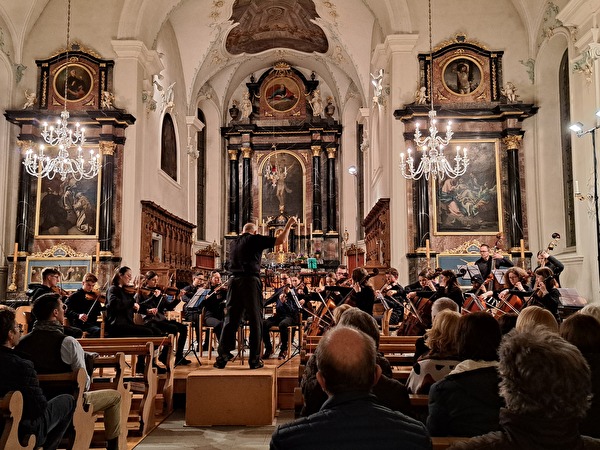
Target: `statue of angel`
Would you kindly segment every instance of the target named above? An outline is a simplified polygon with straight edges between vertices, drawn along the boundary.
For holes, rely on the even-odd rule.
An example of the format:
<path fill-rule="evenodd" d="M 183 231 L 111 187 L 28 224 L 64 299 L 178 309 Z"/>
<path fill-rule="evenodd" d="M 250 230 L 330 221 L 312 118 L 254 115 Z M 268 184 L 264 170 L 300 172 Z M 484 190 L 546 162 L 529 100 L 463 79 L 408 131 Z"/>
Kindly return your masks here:
<path fill-rule="evenodd" d="M 37 99 L 35 92 L 31 92 L 30 93 L 28 89 L 25 89 L 24 93 L 25 93 L 26 102 L 24 104 L 23 109 L 25 109 L 33 107 Z"/>

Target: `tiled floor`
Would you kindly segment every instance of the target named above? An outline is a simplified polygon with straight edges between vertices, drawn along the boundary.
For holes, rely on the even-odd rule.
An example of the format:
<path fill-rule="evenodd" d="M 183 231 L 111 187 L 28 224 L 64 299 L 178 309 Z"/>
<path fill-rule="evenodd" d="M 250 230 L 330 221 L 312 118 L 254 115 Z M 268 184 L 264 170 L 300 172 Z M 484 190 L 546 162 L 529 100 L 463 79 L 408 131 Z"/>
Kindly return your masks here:
<path fill-rule="evenodd" d="M 208 427 L 184 427 L 185 411 L 177 409 L 139 444 L 133 448 L 137 450 L 159 450 L 180 449 L 184 450 L 195 449 L 225 449 L 229 450 L 238 449 L 268 449 L 271 435 L 277 425 L 293 420 L 293 410 L 280 411 L 273 425 L 260 427 L 236 427 L 230 426 Z"/>

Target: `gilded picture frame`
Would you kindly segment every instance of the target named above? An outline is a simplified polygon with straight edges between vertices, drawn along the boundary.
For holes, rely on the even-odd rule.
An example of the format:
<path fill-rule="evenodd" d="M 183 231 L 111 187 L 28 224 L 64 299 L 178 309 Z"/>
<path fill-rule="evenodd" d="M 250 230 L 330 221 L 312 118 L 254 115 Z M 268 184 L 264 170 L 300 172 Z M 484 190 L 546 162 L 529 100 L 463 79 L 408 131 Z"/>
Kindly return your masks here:
<path fill-rule="evenodd" d="M 81 239 L 98 238 L 101 170 L 97 176 L 89 180 L 83 179 L 78 181 L 70 176 L 63 181 L 60 177 L 56 177 L 51 180 L 47 178 L 38 178 L 35 230 L 35 238 L 42 239 L 54 239 L 58 238 L 75 239 Z"/>
<path fill-rule="evenodd" d="M 291 151 L 279 150 L 270 153 L 262 158 L 258 164 L 259 176 L 259 216 L 266 221 L 269 217 L 274 218 L 282 212 L 289 216 L 296 216 L 300 218 L 305 218 L 306 193 L 306 167 L 303 160 Z"/>
<path fill-rule="evenodd" d="M 58 98 L 64 101 L 66 92 L 66 100 L 69 102 L 77 102 L 84 101 L 94 90 L 94 77 L 89 68 L 82 64 L 76 63 L 66 63 L 57 69 L 53 79 L 54 92 Z M 65 77 L 67 83 L 65 88 Z"/>
<path fill-rule="evenodd" d="M 466 147 L 468 151 L 469 165 L 465 174 L 454 179 L 447 178 L 440 182 L 434 179 L 432 192 L 434 217 L 433 226 L 435 235 L 493 235 L 503 231 L 502 220 L 502 198 L 500 188 L 500 181 L 499 139 L 490 140 L 452 140 L 452 146 Z M 451 160 L 453 152 L 448 148 L 445 155 Z"/>
<path fill-rule="evenodd" d="M 486 85 L 485 74 L 484 70 L 480 63 L 475 58 L 463 55 L 448 60 L 442 68 L 442 81 L 445 88 L 456 95 L 476 95 L 483 90 Z"/>
<path fill-rule="evenodd" d="M 75 290 L 81 287 L 84 275 L 92 270 L 92 256 L 86 257 L 46 257 L 42 258 L 38 257 L 28 257 L 26 263 L 26 285 L 33 283 L 42 283 L 41 274 L 42 270 L 47 267 L 53 267 L 60 271 L 61 275 L 61 287 L 66 290 Z"/>

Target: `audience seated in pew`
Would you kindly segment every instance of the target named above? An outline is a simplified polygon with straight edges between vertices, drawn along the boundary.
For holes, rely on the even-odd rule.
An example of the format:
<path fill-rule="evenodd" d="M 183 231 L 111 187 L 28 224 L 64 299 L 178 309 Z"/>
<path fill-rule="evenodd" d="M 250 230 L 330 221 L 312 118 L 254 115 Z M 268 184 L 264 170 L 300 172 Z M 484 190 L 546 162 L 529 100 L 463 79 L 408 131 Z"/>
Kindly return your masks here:
<path fill-rule="evenodd" d="M 492 315 L 484 312 L 475 312 L 461 317 L 457 330 L 458 354 L 461 361 L 449 375 L 432 385 L 429 395 L 429 414 L 427 420 L 427 426 L 432 436 L 453 436 L 468 437 L 475 436 L 499 429 L 499 412 L 503 404 L 498 391 L 498 376 L 497 371 L 498 359 L 497 352 L 501 339 L 501 333 L 498 323 Z"/>
<path fill-rule="evenodd" d="M 403 383 L 393 379 L 391 366 L 384 356 L 378 352 L 376 362 L 381 369 L 383 375 L 373 387 L 372 391 L 382 405 L 405 414 L 411 414 L 411 408 L 407 390 Z M 301 386 L 304 399 L 304 405 L 301 412 L 301 416 L 307 416 L 318 411 L 328 398 L 317 379 L 317 359 L 315 353 L 309 359 L 302 377 Z M 353 327 L 365 333 L 375 341 L 376 349 L 379 345 L 380 333 L 376 321 L 373 317 L 357 308 L 352 307 L 340 315 L 337 325 Z"/>
<path fill-rule="evenodd" d="M 457 346 L 456 332 L 461 315 L 457 311 L 445 310 L 434 316 L 432 327 L 425 335 L 425 343 L 430 350 L 419 358 L 408 377 L 406 384 L 409 393 L 416 394 L 428 394 L 432 384 L 440 380 L 450 373 L 460 361 L 458 357 Z"/>
<path fill-rule="evenodd" d="M 59 395 L 48 401 L 39 386 L 37 375 L 32 362 L 28 360 L 14 348 L 20 338 L 20 331 L 15 319 L 15 312 L 12 308 L 4 307 L 0 309 L 0 340 L 2 344 L 0 348 L 0 397 L 11 391 L 18 391 L 22 392 L 24 405 L 22 418 L 19 427 L 19 439 L 23 442 L 27 440 L 30 435 L 34 435 L 36 440 L 36 448 L 41 447 L 46 450 L 57 449 L 71 421 L 76 400 L 70 395 Z"/>
<path fill-rule="evenodd" d="M 270 449 L 325 449 L 340 448 L 347 449 L 386 448 L 431 449 L 431 442 L 427 430 L 423 424 L 399 412 L 391 410 L 381 405 L 370 391 L 381 375 L 381 367 L 376 364 L 376 348 L 374 340 L 366 334 L 354 328 L 345 326 L 340 324 L 326 333 L 321 340 L 315 353 L 318 371 L 316 376 L 320 386 L 328 394 L 328 399 L 323 405 L 319 412 L 278 427 L 273 434 L 270 445 Z"/>
<path fill-rule="evenodd" d="M 577 348 L 542 325 L 524 331 L 514 330 L 505 337 L 500 347 L 499 356 L 500 392 L 507 406 L 500 411 L 501 429 L 448 447 L 457 450 L 545 450 L 600 449 L 600 440 L 581 435 L 577 424 L 585 416 L 590 404 L 589 397 L 591 392 L 590 371 L 585 359 Z"/>
<path fill-rule="evenodd" d="M 540 325 L 545 327 L 551 331 L 558 334 L 559 330 L 559 326 L 557 321 L 554 316 L 550 311 L 536 305 L 524 308 L 519 314 L 516 323 L 515 328 L 520 331 L 526 331 Z"/>
<path fill-rule="evenodd" d="M 458 312 L 459 310 L 458 304 L 451 299 L 447 297 L 441 297 L 436 300 L 433 304 L 431 310 L 432 323 L 435 318 L 441 311 L 448 310 Z M 427 346 L 425 342 L 425 335 L 416 340 L 415 348 L 414 361 L 416 363 L 420 357 L 426 353 L 430 350 Z"/>
<path fill-rule="evenodd" d="M 560 336 L 578 348 L 586 360 L 591 370 L 592 394 L 591 406 L 579 427 L 580 432 L 584 435 L 600 438 L 600 322 L 592 316 L 583 314 L 575 314 L 570 316 L 562 322 L 560 329 Z"/>
<path fill-rule="evenodd" d="M 86 370 L 85 352 L 77 340 L 63 333 L 64 310 L 62 300 L 58 294 L 44 294 L 36 299 L 33 305 L 32 312 L 36 319 L 33 329 L 30 333 L 22 338 L 16 348 L 25 354 L 32 361 L 37 372 L 41 374 L 61 373 L 75 371 L 80 368 Z M 107 450 L 115 450 L 119 448 L 119 438 L 121 423 L 121 394 L 113 389 L 84 392 L 84 401 L 93 408 L 93 413 L 104 411 L 105 436 L 108 442 Z M 86 382 L 86 391 L 90 386 L 90 378 L 88 374 Z"/>

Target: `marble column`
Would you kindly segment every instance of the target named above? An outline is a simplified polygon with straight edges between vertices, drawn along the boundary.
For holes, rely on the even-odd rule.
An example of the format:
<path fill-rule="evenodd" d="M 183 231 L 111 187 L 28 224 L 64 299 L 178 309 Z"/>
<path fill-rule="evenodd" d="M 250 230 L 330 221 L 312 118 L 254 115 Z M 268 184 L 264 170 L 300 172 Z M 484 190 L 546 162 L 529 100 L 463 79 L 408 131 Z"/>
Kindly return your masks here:
<path fill-rule="evenodd" d="M 241 149 L 243 161 L 242 162 L 242 225 L 252 221 L 252 170 L 251 163 L 252 149 L 249 147 L 242 147 Z"/>
<path fill-rule="evenodd" d="M 101 252 L 112 252 L 112 241 L 114 229 L 113 224 L 114 198 L 114 176 L 115 168 L 114 155 L 116 148 L 116 143 L 108 141 L 99 141 L 99 151 L 102 156 L 102 163 L 101 182 L 99 215 L 99 239 Z"/>
<path fill-rule="evenodd" d="M 20 171 L 18 197 L 17 218 L 15 240 L 18 244 L 19 251 L 28 252 L 29 239 L 31 226 L 29 222 L 30 206 L 30 195 L 31 177 L 28 173 L 24 165 L 21 162 L 20 167 Z M 17 141 L 17 144 L 21 150 L 21 154 L 24 154 L 25 150 L 33 147 L 34 143 L 31 141 Z"/>
<path fill-rule="evenodd" d="M 322 230 L 322 201 L 321 178 L 321 160 L 320 155 L 322 150 L 321 146 L 311 146 L 313 168 L 312 173 L 312 187 L 313 191 L 312 202 L 312 206 L 313 228 L 316 230 Z"/>
<path fill-rule="evenodd" d="M 228 152 L 230 164 L 229 171 L 229 201 L 228 234 L 233 235 L 237 235 L 240 230 L 239 206 L 240 202 L 239 195 L 239 185 L 238 181 L 239 179 L 238 150 L 229 149 Z"/>
<path fill-rule="evenodd" d="M 414 202 L 415 238 L 414 245 L 416 249 L 425 249 L 426 239 L 431 239 L 430 235 L 429 192 L 429 182 L 423 177 L 414 183 Z"/>
<path fill-rule="evenodd" d="M 520 240 L 523 239 L 523 224 L 521 200 L 520 172 L 519 167 L 519 149 L 522 137 L 518 135 L 511 135 L 503 138 L 503 143 L 507 150 L 508 186 L 508 197 L 509 201 L 508 210 L 508 222 L 510 242 L 510 247 L 515 248 L 520 247 Z M 498 220 L 502 220 L 501 216 Z"/>
<path fill-rule="evenodd" d="M 327 158 L 328 156 L 327 165 L 327 231 L 337 231 L 337 219 L 336 214 L 337 210 L 336 193 L 336 173 L 335 166 L 336 148 L 327 148 Z"/>

